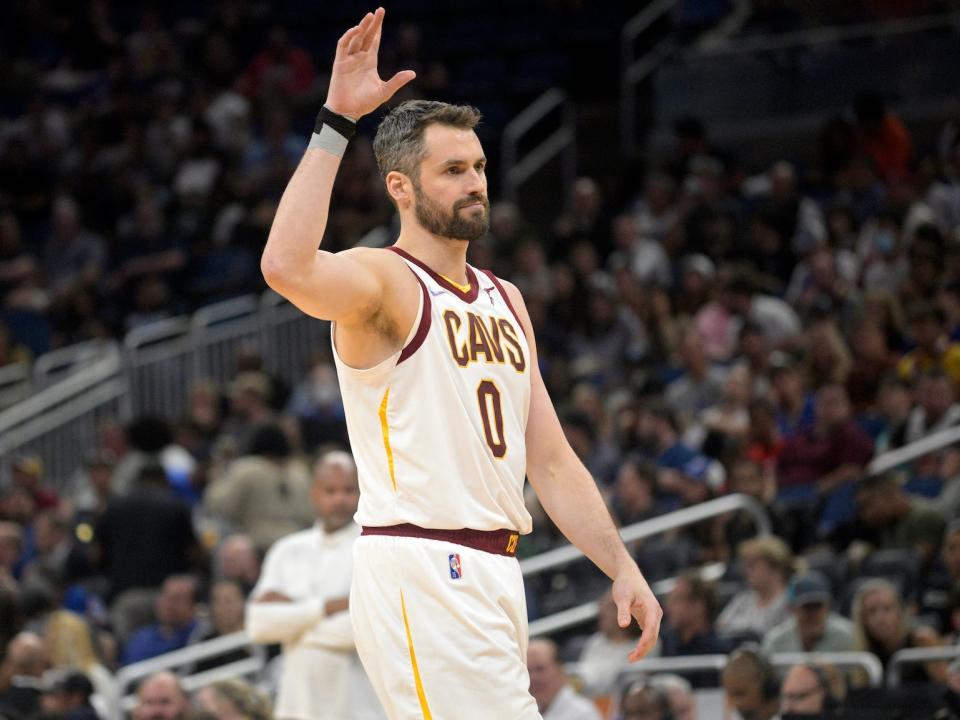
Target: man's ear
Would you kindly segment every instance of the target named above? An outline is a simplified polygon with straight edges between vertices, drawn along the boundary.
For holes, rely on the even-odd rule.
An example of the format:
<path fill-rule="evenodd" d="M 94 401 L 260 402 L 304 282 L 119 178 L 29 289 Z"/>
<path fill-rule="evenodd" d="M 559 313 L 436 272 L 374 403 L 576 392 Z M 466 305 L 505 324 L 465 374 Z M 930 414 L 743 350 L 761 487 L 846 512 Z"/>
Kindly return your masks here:
<path fill-rule="evenodd" d="M 413 201 L 413 189 L 411 179 L 406 175 L 398 171 L 390 171 L 386 176 L 385 180 L 387 192 L 394 201 L 398 208 L 409 208 Z"/>

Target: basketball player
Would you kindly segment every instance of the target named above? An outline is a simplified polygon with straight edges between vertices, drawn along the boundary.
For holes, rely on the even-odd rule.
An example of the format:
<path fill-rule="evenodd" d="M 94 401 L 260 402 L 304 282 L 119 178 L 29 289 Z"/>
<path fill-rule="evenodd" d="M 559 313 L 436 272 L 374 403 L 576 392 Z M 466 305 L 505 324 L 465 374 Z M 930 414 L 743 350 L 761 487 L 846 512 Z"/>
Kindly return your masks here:
<path fill-rule="evenodd" d="M 592 478 L 567 443 L 539 372 L 533 331 L 524 302 L 515 287 L 466 264 L 467 246 L 487 231 L 489 210 L 484 152 L 473 129 L 480 117 L 474 108 L 421 101 L 402 103 L 381 121 L 373 147 L 388 192 L 402 219 L 397 244 L 387 249 L 357 248 L 334 254 L 316 249 L 324 233 L 334 178 L 357 119 L 378 108 L 416 75 L 405 69 L 384 83 L 378 75 L 377 57 L 384 14 L 382 7 L 345 33 L 338 42 L 327 98 L 311 143 L 283 195 L 261 261 L 267 283 L 311 316 L 332 320 L 332 339 L 352 448 L 358 466 L 361 496 L 356 518 L 364 532 L 357 542 L 350 605 L 358 652 L 390 719 L 528 720 L 539 717 L 526 670 L 527 628 L 521 572 L 514 557 L 518 537 L 532 529 L 522 496 L 525 473 L 557 527 L 613 580 L 613 595 L 622 627 L 635 617 L 644 631 L 629 659 L 640 659 L 655 645 L 662 615 L 658 602 L 621 541 Z"/>

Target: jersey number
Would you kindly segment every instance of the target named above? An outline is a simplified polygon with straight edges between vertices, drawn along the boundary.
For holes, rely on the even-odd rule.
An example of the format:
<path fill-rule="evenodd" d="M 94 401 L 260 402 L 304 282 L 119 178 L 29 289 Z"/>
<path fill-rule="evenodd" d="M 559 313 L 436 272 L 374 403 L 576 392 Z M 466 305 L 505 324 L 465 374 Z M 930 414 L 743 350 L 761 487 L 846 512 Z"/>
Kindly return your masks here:
<path fill-rule="evenodd" d="M 483 380 L 478 384 L 477 393 L 481 417 L 483 424 L 486 441 L 493 454 L 497 458 L 504 458 L 507 449 L 504 431 L 503 416 L 501 402 L 501 393 L 492 380 Z"/>

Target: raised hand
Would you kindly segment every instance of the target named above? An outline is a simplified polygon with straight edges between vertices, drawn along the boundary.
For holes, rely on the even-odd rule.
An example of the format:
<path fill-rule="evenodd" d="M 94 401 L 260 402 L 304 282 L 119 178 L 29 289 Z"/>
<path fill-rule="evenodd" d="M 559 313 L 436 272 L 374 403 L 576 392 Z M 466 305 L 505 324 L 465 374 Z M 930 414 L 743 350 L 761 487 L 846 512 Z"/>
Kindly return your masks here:
<path fill-rule="evenodd" d="M 338 42 L 325 106 L 336 113 L 355 119 L 371 112 L 387 101 L 403 86 L 415 78 L 415 72 L 408 70 L 399 71 L 388 81 L 381 80 L 377 67 L 378 54 L 385 11 L 381 6 L 373 13 L 367 13 L 359 24 L 347 30 Z"/>

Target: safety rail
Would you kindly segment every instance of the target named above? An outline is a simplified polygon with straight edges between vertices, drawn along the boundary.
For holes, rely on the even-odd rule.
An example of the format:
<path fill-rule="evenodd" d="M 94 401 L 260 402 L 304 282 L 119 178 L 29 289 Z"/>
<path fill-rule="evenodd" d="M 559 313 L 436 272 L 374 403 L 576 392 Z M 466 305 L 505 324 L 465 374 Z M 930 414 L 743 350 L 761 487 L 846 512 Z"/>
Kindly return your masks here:
<path fill-rule="evenodd" d="M 873 458 L 868 466 L 868 472 L 872 474 L 883 473 L 900 465 L 932 452 L 935 452 L 960 442 L 960 425 L 944 429 L 923 437 L 907 445 L 883 453 Z"/>
<path fill-rule="evenodd" d="M 95 362 L 108 354 L 115 353 L 119 347 L 117 342 L 112 340 L 93 340 L 78 343 L 51 351 L 39 356 L 33 364 L 32 373 L 33 390 L 37 391 L 50 386 L 72 373 Z"/>
<path fill-rule="evenodd" d="M 543 618 L 539 618 L 529 623 L 529 633 L 531 637 L 549 635 L 573 627 L 595 619 L 598 613 L 598 601 L 590 601 Z M 726 563 L 712 563 L 699 569 L 696 573 L 703 579 L 709 581 L 716 581 L 722 577 L 726 569 Z M 662 597 L 671 591 L 676 582 L 677 578 L 665 578 L 651 584 L 651 588 L 657 597 Z"/>
<path fill-rule="evenodd" d="M 550 88 L 517 116 L 508 123 L 504 130 L 502 149 L 503 196 L 512 202 L 517 202 L 519 187 L 556 156 L 560 155 L 562 160 L 562 177 L 565 189 L 571 187 L 576 177 L 576 124 L 573 104 L 567 94 L 558 88 Z M 562 112 L 560 126 L 521 159 L 518 159 L 520 141 L 542 120 L 557 108 Z"/>
<path fill-rule="evenodd" d="M 173 420 L 184 415 L 191 386 L 204 379 L 223 384 L 235 375 L 238 356 L 248 348 L 261 352 L 265 368 L 292 386 L 303 378 L 321 344 L 329 341 L 329 324 L 307 316 L 271 290 L 259 296 L 247 295 L 203 308 L 192 317 L 176 317 L 141 326 L 128 332 L 121 345 L 108 342 L 95 347 L 101 358 L 91 360 L 95 346 L 67 349 L 41 364 L 40 371 L 44 377 L 64 366 L 74 365 L 69 375 L 30 396 L 23 383 L 29 383 L 29 368 L 9 366 L 0 369 L 0 397 L 15 392 L 25 396 L 0 413 L 0 472 L 4 471 L 12 453 L 18 451 L 38 454 L 44 462 L 46 480 L 61 487 L 81 464 L 84 454 L 94 446 L 96 429 L 105 420 L 125 421 L 145 412 Z"/>
<path fill-rule="evenodd" d="M 755 498 L 739 493 L 734 493 L 686 508 L 667 513 L 656 518 L 639 522 L 621 529 L 620 535 L 624 542 L 628 543 L 677 528 L 693 524 L 712 517 L 735 511 L 743 510 L 749 513 L 757 524 L 757 535 L 769 535 L 771 531 L 770 521 L 763 506 Z M 572 544 L 563 546 L 520 561 L 521 572 L 525 576 L 533 575 L 555 567 L 561 566 L 583 557 L 582 552 Z"/>
<path fill-rule="evenodd" d="M 14 362 L 0 367 L 0 411 L 17 403 L 28 397 L 31 392 L 31 372 L 29 364 L 25 362 Z"/>
<path fill-rule="evenodd" d="M 669 37 L 662 39 L 642 56 L 637 58 L 634 51 L 634 45 L 639 37 L 667 15 L 677 6 L 679 0 L 657 0 L 649 4 L 626 23 L 621 32 L 620 43 L 620 114 L 621 148 L 625 154 L 630 155 L 636 151 L 637 145 L 636 118 L 636 94 L 638 86 L 652 74 L 661 64 L 675 53 L 678 47 L 675 41 Z"/>
<path fill-rule="evenodd" d="M 900 686 L 903 665 L 949 660 L 960 658 L 960 645 L 923 648 L 908 648 L 897 651 L 889 658 L 886 674 L 887 686 L 892 688 Z"/>
<path fill-rule="evenodd" d="M 867 652 L 789 652 L 772 654 L 768 659 L 775 668 L 785 668 L 800 663 L 814 663 L 842 667 L 860 668 L 864 670 L 871 687 L 880 687 L 883 682 L 883 666 L 875 654 Z M 725 668 L 729 660 L 729 654 L 710 654 L 683 656 L 647 658 L 633 663 L 626 663 L 618 676 L 618 682 L 626 683 L 638 676 L 662 672 L 721 671 Z M 568 670 L 573 674 L 577 672 L 577 663 L 572 663 Z"/>
<path fill-rule="evenodd" d="M 198 673 L 187 673 L 180 678 L 185 690 L 190 691 L 220 679 L 260 673 L 266 665 L 266 650 L 264 646 L 252 642 L 245 632 L 241 631 L 192 645 L 120 668 L 115 678 L 119 707 L 112 717 L 122 717 L 121 711 L 129 711 L 135 703 L 135 696 L 126 692 L 134 683 L 156 672 L 188 667 L 200 661 L 241 649 L 249 649 L 250 657 L 238 660 Z"/>
<path fill-rule="evenodd" d="M 863 23 L 852 25 L 819 27 L 783 33 L 767 34 L 754 37 L 735 36 L 728 39 L 735 41 L 695 47 L 684 54 L 684 58 L 698 58 L 707 59 L 719 56 L 768 52 L 827 44 L 831 44 L 867 38 L 882 38 L 954 27 L 960 29 L 960 12 L 950 12 L 886 21 Z"/>

